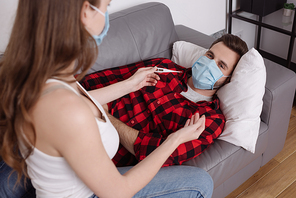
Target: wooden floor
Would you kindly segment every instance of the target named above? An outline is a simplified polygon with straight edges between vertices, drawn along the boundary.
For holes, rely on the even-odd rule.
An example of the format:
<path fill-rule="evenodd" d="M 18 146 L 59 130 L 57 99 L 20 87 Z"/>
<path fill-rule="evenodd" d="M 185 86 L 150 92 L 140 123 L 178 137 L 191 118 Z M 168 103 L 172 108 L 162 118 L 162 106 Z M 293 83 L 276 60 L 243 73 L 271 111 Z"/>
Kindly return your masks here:
<path fill-rule="evenodd" d="M 228 194 L 227 198 L 274 198 L 296 198 L 296 107 L 294 104 L 292 111 L 287 136 L 283 150 L 275 157 L 244 183 L 229 195 Z"/>

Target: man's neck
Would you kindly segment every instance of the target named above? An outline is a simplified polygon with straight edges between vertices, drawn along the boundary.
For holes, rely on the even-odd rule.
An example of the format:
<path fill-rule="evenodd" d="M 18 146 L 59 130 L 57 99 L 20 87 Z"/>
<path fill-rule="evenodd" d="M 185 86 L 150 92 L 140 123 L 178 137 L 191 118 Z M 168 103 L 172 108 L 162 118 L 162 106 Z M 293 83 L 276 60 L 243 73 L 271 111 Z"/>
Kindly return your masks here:
<path fill-rule="evenodd" d="M 210 97 L 214 97 L 213 96 L 216 92 L 216 90 L 207 90 L 199 89 L 194 87 L 192 77 L 189 77 L 188 82 L 188 87 L 189 85 L 191 89 L 200 94 L 204 96 Z"/>

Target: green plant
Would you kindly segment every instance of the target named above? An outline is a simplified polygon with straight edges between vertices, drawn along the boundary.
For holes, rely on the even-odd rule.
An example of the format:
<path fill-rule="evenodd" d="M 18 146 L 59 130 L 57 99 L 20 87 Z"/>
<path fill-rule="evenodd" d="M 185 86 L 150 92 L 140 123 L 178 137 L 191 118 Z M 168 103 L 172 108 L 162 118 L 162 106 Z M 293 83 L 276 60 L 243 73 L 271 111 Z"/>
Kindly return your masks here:
<path fill-rule="evenodd" d="M 289 9 L 293 10 L 295 7 L 294 3 L 284 3 L 284 7 L 285 9 Z"/>

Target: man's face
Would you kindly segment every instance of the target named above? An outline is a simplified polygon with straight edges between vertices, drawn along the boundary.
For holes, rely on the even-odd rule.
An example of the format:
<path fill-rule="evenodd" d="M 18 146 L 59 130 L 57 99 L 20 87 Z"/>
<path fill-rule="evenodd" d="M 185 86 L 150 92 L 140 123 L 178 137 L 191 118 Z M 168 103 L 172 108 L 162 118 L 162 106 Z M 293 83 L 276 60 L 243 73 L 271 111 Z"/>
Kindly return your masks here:
<path fill-rule="evenodd" d="M 240 57 L 237 53 L 227 47 L 223 42 L 219 42 L 212 46 L 204 55 L 210 59 L 216 60 L 215 61 L 217 65 L 224 75 L 225 76 L 230 76 L 232 72 Z M 222 86 L 227 79 L 227 77 L 221 77 L 215 84 L 215 86 Z"/>

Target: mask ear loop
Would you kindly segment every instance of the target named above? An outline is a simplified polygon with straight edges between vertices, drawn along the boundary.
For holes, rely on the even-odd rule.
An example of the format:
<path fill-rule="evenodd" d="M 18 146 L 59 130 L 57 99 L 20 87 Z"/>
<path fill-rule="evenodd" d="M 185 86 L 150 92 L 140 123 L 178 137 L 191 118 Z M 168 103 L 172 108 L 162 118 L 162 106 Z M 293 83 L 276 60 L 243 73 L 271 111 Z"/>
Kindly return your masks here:
<path fill-rule="evenodd" d="M 222 76 L 225 77 L 229 78 L 229 79 L 226 79 L 224 83 L 222 84 L 224 85 L 218 86 L 213 86 L 213 89 L 217 89 L 220 88 L 226 84 L 228 84 L 230 82 L 230 78 L 232 75 L 228 75 L 230 76 Z"/>
<path fill-rule="evenodd" d="M 105 13 L 104 13 L 96 7 L 90 4 L 91 9 L 92 8 L 101 14 L 105 17 Z"/>

